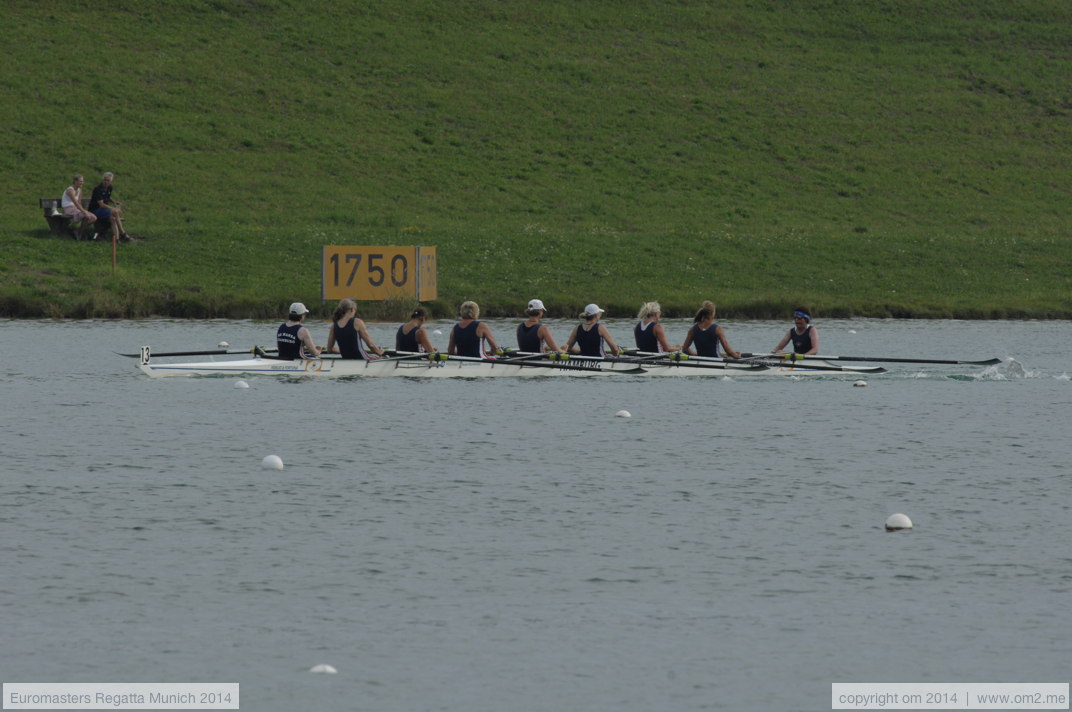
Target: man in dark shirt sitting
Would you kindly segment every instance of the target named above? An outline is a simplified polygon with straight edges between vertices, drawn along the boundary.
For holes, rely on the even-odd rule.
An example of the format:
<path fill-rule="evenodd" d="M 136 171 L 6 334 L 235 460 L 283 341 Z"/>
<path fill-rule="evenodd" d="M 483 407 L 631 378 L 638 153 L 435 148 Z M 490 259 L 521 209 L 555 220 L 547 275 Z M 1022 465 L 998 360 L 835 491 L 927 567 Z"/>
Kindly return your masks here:
<path fill-rule="evenodd" d="M 106 224 L 111 226 L 113 238 L 125 241 L 132 240 L 123 228 L 122 213 L 122 204 L 112 200 L 112 181 L 115 174 L 107 172 L 102 175 L 101 183 L 93 189 L 89 209 L 97 218 L 97 230 L 102 231 Z M 94 238 L 99 239 L 101 231 Z"/>

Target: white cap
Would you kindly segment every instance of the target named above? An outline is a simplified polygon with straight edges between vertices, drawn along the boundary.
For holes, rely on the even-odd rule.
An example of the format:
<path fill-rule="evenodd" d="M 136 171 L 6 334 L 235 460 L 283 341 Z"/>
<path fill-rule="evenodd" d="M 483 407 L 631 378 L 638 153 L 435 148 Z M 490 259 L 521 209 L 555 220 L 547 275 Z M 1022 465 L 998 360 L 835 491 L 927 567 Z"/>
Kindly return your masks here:
<path fill-rule="evenodd" d="M 545 307 L 542 301 L 538 299 L 533 299 L 528 302 L 527 310 L 541 310 L 546 311 Z"/>
<path fill-rule="evenodd" d="M 300 316 L 306 314 L 310 313 L 303 303 L 295 302 L 290 305 L 289 310 L 289 314 L 295 314 Z"/>
<path fill-rule="evenodd" d="M 599 308 L 596 304 L 592 303 L 587 305 L 583 311 L 582 315 L 588 317 L 597 315 L 602 313 L 606 310 Z"/>

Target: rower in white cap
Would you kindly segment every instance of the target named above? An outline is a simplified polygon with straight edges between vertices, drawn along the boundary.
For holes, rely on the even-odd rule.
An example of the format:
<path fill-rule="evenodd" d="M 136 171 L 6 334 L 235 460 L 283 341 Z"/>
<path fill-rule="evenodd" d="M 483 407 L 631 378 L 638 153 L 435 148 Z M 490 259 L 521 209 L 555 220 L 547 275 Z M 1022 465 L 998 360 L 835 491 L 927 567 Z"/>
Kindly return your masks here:
<path fill-rule="evenodd" d="M 553 351 L 557 352 L 562 350 L 555 342 L 548 327 L 540 322 L 546 310 L 543 302 L 539 299 L 533 299 L 528 302 L 526 310 L 527 320 L 523 323 L 518 325 L 517 332 L 518 349 L 523 352 L 537 353 Z"/>
<path fill-rule="evenodd" d="M 276 336 L 277 340 L 278 358 L 286 360 L 315 357 L 320 355 L 320 349 L 315 343 L 308 329 L 303 323 L 309 311 L 303 303 L 295 302 L 290 305 L 289 309 L 288 320 L 279 326 Z"/>
<path fill-rule="evenodd" d="M 607 329 L 600 321 L 602 313 L 605 311 L 593 303 L 587 305 L 581 315 L 585 322 L 574 328 L 565 346 L 566 352 L 573 352 L 585 356 L 604 358 L 604 344 L 610 348 L 611 352 L 616 354 L 622 352 Z"/>

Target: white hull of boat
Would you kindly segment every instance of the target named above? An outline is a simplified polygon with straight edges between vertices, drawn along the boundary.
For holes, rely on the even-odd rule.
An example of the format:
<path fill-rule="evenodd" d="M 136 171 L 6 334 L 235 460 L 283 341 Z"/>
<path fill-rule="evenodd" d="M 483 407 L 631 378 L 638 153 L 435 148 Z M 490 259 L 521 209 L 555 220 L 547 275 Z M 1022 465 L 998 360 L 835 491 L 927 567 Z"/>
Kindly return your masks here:
<path fill-rule="evenodd" d="M 536 377 L 563 375 L 586 377 L 614 374 L 644 373 L 634 364 L 595 360 L 582 362 L 572 360 L 560 363 L 543 362 L 523 364 L 492 360 L 465 360 L 452 358 L 444 361 L 431 361 L 427 359 L 386 359 L 369 361 L 356 359 L 322 358 L 289 361 L 272 359 L 255 358 L 242 360 L 193 363 L 167 363 L 149 362 L 139 364 L 140 371 L 153 378 L 173 376 L 258 375 L 293 377 L 382 377 L 451 378 Z"/>
<path fill-rule="evenodd" d="M 675 363 L 601 359 L 575 356 L 557 362 L 545 359 L 472 359 L 457 357 L 441 360 L 431 360 L 426 356 L 408 358 L 389 358 L 377 360 L 342 359 L 330 357 L 288 361 L 269 358 L 258 358 L 190 363 L 153 362 L 145 357 L 138 368 L 148 376 L 155 378 L 177 376 L 225 376 L 262 375 L 292 377 L 334 377 L 488 378 L 497 377 L 541 377 L 565 375 L 575 377 L 618 375 L 683 376 L 734 376 L 770 372 L 763 366 L 718 363 L 681 365 Z"/>
<path fill-rule="evenodd" d="M 642 375 L 661 377 L 675 377 L 765 375 L 812 375 L 880 373 L 886 369 L 870 366 L 847 366 L 814 359 L 791 362 L 773 361 L 745 361 L 663 354 L 650 354 L 604 359 L 572 355 L 511 353 L 496 359 L 482 359 L 438 354 L 399 354 L 393 357 L 373 360 L 346 359 L 330 356 L 310 359 L 284 360 L 260 356 L 243 359 L 187 363 L 151 362 L 151 349 L 147 346 L 141 348 L 140 371 L 153 378 L 176 376 L 265 375 L 291 377 L 358 377 L 467 378 L 571 376 Z"/>

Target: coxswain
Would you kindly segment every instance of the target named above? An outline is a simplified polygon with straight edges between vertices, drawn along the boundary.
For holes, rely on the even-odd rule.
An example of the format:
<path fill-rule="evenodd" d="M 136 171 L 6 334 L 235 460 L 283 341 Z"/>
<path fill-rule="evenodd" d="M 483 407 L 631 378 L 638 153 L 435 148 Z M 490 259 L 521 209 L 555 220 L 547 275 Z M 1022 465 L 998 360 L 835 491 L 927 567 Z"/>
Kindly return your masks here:
<path fill-rule="evenodd" d="M 812 355 L 819 354 L 819 336 L 816 328 L 810 324 L 811 319 L 809 311 L 804 307 L 798 307 L 793 310 L 794 325 L 774 349 L 774 353 L 781 354 L 785 346 L 791 341 L 793 345 L 793 350 L 795 354 Z"/>

